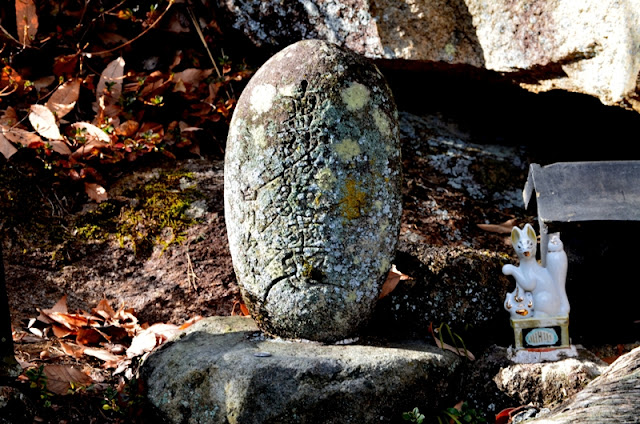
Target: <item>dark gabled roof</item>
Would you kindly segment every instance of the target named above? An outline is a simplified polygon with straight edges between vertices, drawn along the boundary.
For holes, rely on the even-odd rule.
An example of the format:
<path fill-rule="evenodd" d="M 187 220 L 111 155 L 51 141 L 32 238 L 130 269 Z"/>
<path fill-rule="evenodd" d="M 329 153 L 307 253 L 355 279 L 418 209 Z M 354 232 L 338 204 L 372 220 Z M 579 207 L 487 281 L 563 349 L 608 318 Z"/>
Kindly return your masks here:
<path fill-rule="evenodd" d="M 544 166 L 531 163 L 527 180 L 523 193 L 525 208 L 527 208 L 534 192 L 539 219 L 546 223 L 556 222 L 601 221 L 611 220 L 618 221 L 640 221 L 640 161 L 600 161 L 598 162 L 560 162 Z"/>

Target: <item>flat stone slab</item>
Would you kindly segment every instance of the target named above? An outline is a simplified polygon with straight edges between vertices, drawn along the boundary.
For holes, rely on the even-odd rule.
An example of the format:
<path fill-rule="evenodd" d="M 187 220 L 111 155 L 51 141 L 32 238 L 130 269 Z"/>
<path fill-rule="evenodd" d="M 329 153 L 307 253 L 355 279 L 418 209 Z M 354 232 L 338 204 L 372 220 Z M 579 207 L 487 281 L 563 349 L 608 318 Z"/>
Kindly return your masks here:
<path fill-rule="evenodd" d="M 148 399 L 170 422 L 179 423 L 344 423 L 399 422 L 402 413 L 420 405 L 421 411 L 439 410 L 447 406 L 443 403 L 455 388 L 450 382 L 456 381 L 461 358 L 423 342 L 409 341 L 382 347 L 355 344 L 331 345 L 266 338 L 258 329 L 252 319 L 243 317 L 211 317 L 198 322 L 148 357 L 140 372 L 148 387 Z"/>

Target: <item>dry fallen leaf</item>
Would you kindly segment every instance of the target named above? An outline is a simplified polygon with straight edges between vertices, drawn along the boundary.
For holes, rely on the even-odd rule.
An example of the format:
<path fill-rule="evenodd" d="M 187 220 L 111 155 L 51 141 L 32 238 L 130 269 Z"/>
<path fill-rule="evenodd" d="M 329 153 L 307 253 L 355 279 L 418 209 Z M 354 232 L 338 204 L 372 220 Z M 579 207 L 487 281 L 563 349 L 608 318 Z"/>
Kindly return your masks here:
<path fill-rule="evenodd" d="M 103 110 L 108 106 L 114 105 L 118 100 L 122 92 L 122 87 L 123 83 L 125 62 L 123 58 L 119 57 L 108 64 L 101 75 L 96 88 L 96 100 L 99 108 L 93 108 L 97 113 L 99 109 Z"/>
<path fill-rule="evenodd" d="M 32 82 L 36 90 L 39 91 L 47 87 L 48 87 L 56 81 L 56 77 L 53 75 L 43 77 L 39 78 Z"/>
<path fill-rule="evenodd" d="M 106 190 L 101 185 L 93 183 L 85 183 L 85 191 L 88 196 L 97 203 L 101 203 L 103 201 L 108 200 L 108 194 Z"/>
<path fill-rule="evenodd" d="M 0 125 L 11 127 L 15 125 L 18 121 L 19 120 L 17 114 L 17 113 L 13 107 L 9 106 L 5 110 L 0 117 Z"/>
<path fill-rule="evenodd" d="M 102 299 L 95 308 L 92 309 L 92 313 L 95 315 L 98 315 L 102 317 L 106 320 L 111 319 L 115 317 L 116 313 L 110 305 L 106 299 Z"/>
<path fill-rule="evenodd" d="M 55 394 L 64 395 L 73 387 L 87 386 L 94 381 L 86 374 L 80 370 L 69 365 L 49 364 L 44 366 L 43 371 L 47 378 L 47 389 Z"/>
<path fill-rule="evenodd" d="M 43 142 L 40 136 L 34 133 L 18 128 L 9 127 L 4 125 L 0 125 L 0 132 L 4 137 L 10 141 L 15 144 L 20 144 L 24 146 L 28 146 L 32 143 Z"/>
<path fill-rule="evenodd" d="M 17 152 L 17 149 L 6 138 L 0 132 L 0 153 L 8 160 L 11 156 Z"/>
<path fill-rule="evenodd" d="M 62 341 L 59 340 L 59 343 L 62 350 L 66 355 L 71 356 L 75 358 L 79 358 L 83 356 L 84 354 L 84 347 L 78 346 L 71 343 L 66 343 Z"/>
<path fill-rule="evenodd" d="M 393 264 L 391 269 L 388 274 L 386 281 L 383 283 L 381 291 L 379 297 L 381 299 L 386 296 L 393 291 L 401 280 L 411 280 L 412 278 L 402 272 L 398 271 L 395 264 Z"/>
<path fill-rule="evenodd" d="M 105 349 L 95 348 L 84 348 L 83 353 L 90 356 L 97 358 L 106 362 L 112 363 L 116 363 L 124 358 L 123 356 L 115 355 L 109 351 Z"/>
<path fill-rule="evenodd" d="M 127 350 L 127 357 L 131 358 L 137 356 L 141 355 L 152 350 L 173 336 L 180 332 L 180 330 L 178 326 L 171 324 L 157 323 L 142 331 L 134 337 L 129 348 Z"/>
<path fill-rule="evenodd" d="M 184 92 L 195 89 L 201 81 L 208 77 L 213 71 L 213 69 L 205 69 L 189 68 L 174 74 L 173 79 L 176 83 L 176 87 L 174 87 L 174 92 L 179 91 Z"/>
<path fill-rule="evenodd" d="M 75 159 L 83 157 L 92 153 L 93 149 L 97 149 L 108 146 L 111 141 L 110 136 L 101 129 L 91 123 L 85 122 L 78 122 L 71 125 L 70 127 L 77 132 L 77 134 L 85 139 L 84 144 L 74 151 L 71 156 Z"/>
<path fill-rule="evenodd" d="M 66 156 L 71 155 L 71 151 L 69 147 L 64 140 L 52 140 L 48 142 L 51 145 L 51 149 L 54 151 Z"/>
<path fill-rule="evenodd" d="M 44 309 L 40 310 L 41 314 L 47 314 L 56 312 L 61 313 L 66 313 L 68 312 L 67 301 L 67 296 L 65 293 L 51 308 L 47 309 Z M 37 320 L 41 320 L 39 316 Z"/>
<path fill-rule="evenodd" d="M 61 140 L 62 137 L 58 128 L 55 116 L 50 109 L 42 105 L 36 104 L 31 106 L 31 110 L 28 116 L 29 121 L 38 134 L 50 140 Z"/>
<path fill-rule="evenodd" d="M 66 337 L 73 334 L 75 332 L 67 327 L 55 324 L 52 324 L 52 330 L 55 337 L 62 338 Z"/>
<path fill-rule="evenodd" d="M 138 129 L 139 129 L 140 125 L 137 121 L 132 120 L 128 120 L 118 126 L 115 131 L 117 136 L 130 137 L 137 133 Z"/>
<path fill-rule="evenodd" d="M 101 341 L 105 340 L 104 336 L 97 330 L 93 328 L 79 328 L 76 333 L 76 342 L 81 345 L 97 344 Z"/>
<path fill-rule="evenodd" d="M 31 42 L 37 33 L 38 25 L 38 18 L 36 12 L 36 7 L 33 0 L 15 0 L 16 22 L 19 41 L 24 45 L 31 45 Z"/>
<path fill-rule="evenodd" d="M 510 234 L 512 230 L 515 225 L 516 220 L 515 218 L 506 221 L 500 224 L 476 224 L 479 228 L 486 231 L 493 232 L 501 234 Z"/>
<path fill-rule="evenodd" d="M 79 97 L 81 81 L 78 77 L 66 82 L 57 88 L 46 103 L 45 106 L 59 119 L 68 114 L 74 107 Z"/>

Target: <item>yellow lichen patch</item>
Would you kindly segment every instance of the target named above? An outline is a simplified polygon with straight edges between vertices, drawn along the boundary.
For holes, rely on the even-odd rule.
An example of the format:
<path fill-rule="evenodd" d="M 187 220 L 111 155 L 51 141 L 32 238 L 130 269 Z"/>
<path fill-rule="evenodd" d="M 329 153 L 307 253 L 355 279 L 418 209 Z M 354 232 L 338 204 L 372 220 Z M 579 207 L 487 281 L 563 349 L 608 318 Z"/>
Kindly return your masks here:
<path fill-rule="evenodd" d="M 254 144 L 257 148 L 263 148 L 267 147 L 267 142 L 265 134 L 265 130 L 263 126 L 259 125 L 252 128 L 251 127 L 250 133 L 253 140 Z"/>
<path fill-rule="evenodd" d="M 338 143 L 334 144 L 333 149 L 338 155 L 342 161 L 347 162 L 351 161 L 354 157 L 360 155 L 361 151 L 359 144 L 355 141 L 351 139 L 347 138 Z"/>
<path fill-rule="evenodd" d="M 368 103 L 370 96 L 370 92 L 368 88 L 362 84 L 357 82 L 353 82 L 346 88 L 342 90 L 340 94 L 344 103 L 345 103 L 348 111 L 356 111 L 361 109 Z"/>
<path fill-rule="evenodd" d="M 356 180 L 352 178 L 347 178 L 344 187 L 344 194 L 339 203 L 343 217 L 349 220 L 355 219 L 361 217 L 366 212 L 367 206 L 367 193 L 358 187 Z"/>
<path fill-rule="evenodd" d="M 446 55 L 451 57 L 455 55 L 456 53 L 456 48 L 453 44 L 449 43 L 447 44 L 446 44 L 444 49 L 446 54 Z"/>
<path fill-rule="evenodd" d="M 256 113 L 261 114 L 271 109 L 276 92 L 276 88 L 270 84 L 263 84 L 255 87 L 252 92 L 250 99 L 251 109 L 255 111 Z"/>
<path fill-rule="evenodd" d="M 304 259 L 302 269 L 302 276 L 305 278 L 311 278 L 314 269 L 312 264 Z"/>
<path fill-rule="evenodd" d="M 327 191 L 332 189 L 336 181 L 336 179 L 332 171 L 328 168 L 324 168 L 319 170 L 314 177 L 317 181 L 317 184 L 320 189 L 324 191 Z"/>
<path fill-rule="evenodd" d="M 389 121 L 385 115 L 376 107 L 373 112 L 373 116 L 375 124 L 379 131 L 383 136 L 388 137 L 391 135 L 391 130 Z"/>

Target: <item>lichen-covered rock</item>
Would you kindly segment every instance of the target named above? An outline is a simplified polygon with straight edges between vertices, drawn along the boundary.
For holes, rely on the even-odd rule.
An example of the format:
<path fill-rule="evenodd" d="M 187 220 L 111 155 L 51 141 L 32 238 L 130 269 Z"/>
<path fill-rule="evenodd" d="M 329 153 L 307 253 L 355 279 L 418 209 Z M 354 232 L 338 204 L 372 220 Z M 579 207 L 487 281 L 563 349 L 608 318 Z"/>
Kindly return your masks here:
<path fill-rule="evenodd" d="M 287 47 L 264 64 L 250 81 L 240 98 L 230 126 L 225 163 L 225 210 L 231 255 L 243 296 L 253 316 L 264 331 L 281 337 L 336 341 L 353 335 L 370 315 L 393 257 L 398 235 L 401 210 L 401 165 L 396 106 L 383 76 L 373 64 L 354 53 L 324 41 L 306 40 Z"/>
<path fill-rule="evenodd" d="M 396 337 L 428 336 L 430 326 L 438 327 L 443 322 L 462 334 L 465 328 L 474 328 L 465 337 L 465 343 L 475 346 L 485 346 L 492 343 L 513 343 L 513 332 L 508 323 L 508 315 L 503 307 L 504 296 L 510 286 L 509 280 L 501 274 L 501 267 L 511 259 L 504 254 L 461 246 L 430 246 L 420 242 L 410 242 L 406 234 L 402 234 L 398 245 L 395 263 L 399 270 L 408 274 L 412 278 L 399 284 L 391 294 L 380 301 L 371 320 L 370 331 Z"/>
<path fill-rule="evenodd" d="M 322 345 L 318 343 L 284 342 L 263 337 L 247 317 L 217 317 L 204 318 L 150 355 L 140 370 L 149 402 L 168 423 L 194 423 L 225 424 L 236 423 L 267 424 L 322 423 L 326 424 L 373 423 L 399 423 L 402 413 L 419 405 L 422 413 L 436 412 L 449 405 L 461 378 L 462 358 L 422 341 L 405 341 L 387 345 Z"/>

